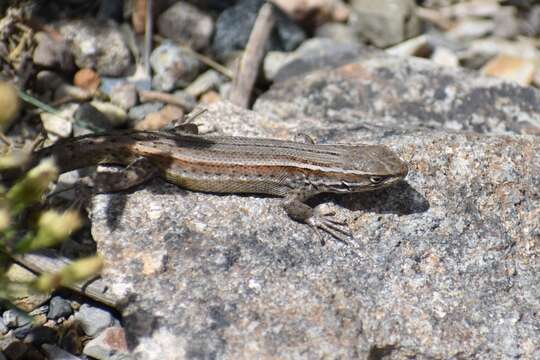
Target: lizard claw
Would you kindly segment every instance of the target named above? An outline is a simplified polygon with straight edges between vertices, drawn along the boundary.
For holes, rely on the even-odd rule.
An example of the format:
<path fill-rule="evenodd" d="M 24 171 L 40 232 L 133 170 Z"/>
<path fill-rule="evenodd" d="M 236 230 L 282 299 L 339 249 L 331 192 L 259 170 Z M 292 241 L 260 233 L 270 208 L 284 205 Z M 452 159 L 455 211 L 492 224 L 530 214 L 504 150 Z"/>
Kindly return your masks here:
<path fill-rule="evenodd" d="M 318 207 L 314 209 L 314 213 L 311 217 L 307 219 L 306 223 L 312 227 L 318 235 L 320 237 L 319 229 L 323 230 L 337 240 L 346 244 L 348 244 L 348 240 L 352 238 L 352 233 L 349 228 L 346 222 L 337 220 L 333 217 L 334 213 L 333 211 L 325 211 Z"/>

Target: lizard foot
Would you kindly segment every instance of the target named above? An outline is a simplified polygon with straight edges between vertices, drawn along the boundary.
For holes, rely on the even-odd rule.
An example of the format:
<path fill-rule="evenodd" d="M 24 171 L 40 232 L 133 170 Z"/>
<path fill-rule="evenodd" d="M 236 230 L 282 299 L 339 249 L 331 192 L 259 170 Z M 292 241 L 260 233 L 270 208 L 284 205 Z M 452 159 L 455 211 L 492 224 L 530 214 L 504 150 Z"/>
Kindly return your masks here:
<path fill-rule="evenodd" d="M 318 205 L 313 211 L 313 215 L 306 220 L 306 223 L 312 227 L 321 239 L 322 239 L 319 229 L 323 230 L 337 240 L 346 244 L 348 244 L 347 240 L 353 238 L 352 233 L 349 228 L 346 222 L 337 220 L 334 218 L 335 212 L 324 208 Z"/>

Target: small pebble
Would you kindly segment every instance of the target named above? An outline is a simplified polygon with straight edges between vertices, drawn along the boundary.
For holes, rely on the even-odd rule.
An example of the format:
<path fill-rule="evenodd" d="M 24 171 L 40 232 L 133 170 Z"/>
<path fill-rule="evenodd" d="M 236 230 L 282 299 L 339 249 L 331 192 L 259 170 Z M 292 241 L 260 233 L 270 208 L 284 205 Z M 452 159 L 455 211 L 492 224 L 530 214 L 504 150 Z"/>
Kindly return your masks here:
<path fill-rule="evenodd" d="M 118 356 L 123 353 L 127 354 L 128 350 L 125 335 L 124 329 L 120 327 L 110 327 L 106 329 L 98 336 L 94 339 L 89 341 L 84 347 L 83 352 L 86 355 L 98 359 L 111 359 L 112 356 Z"/>
<path fill-rule="evenodd" d="M 143 120 L 135 124 L 134 128 L 138 130 L 150 130 L 148 131 L 158 130 L 163 128 L 172 122 L 183 118 L 185 112 L 179 107 L 171 105 L 167 105 L 160 110 L 160 111 L 148 114 Z"/>
<path fill-rule="evenodd" d="M 109 96 L 112 96 L 114 88 L 117 86 L 127 83 L 127 80 L 124 78 L 101 77 L 101 81 L 99 90 L 103 93 Z"/>
<path fill-rule="evenodd" d="M 221 84 L 219 87 L 219 94 L 222 98 L 227 99 L 228 99 L 232 86 L 232 82 L 228 82 Z"/>
<path fill-rule="evenodd" d="M 506 80 L 513 81 L 523 86 L 531 85 L 534 75 L 536 66 L 534 61 L 501 54 L 488 62 L 482 69 L 482 73 L 486 75 L 498 77 Z"/>
<path fill-rule="evenodd" d="M 28 323 L 26 324 L 21 326 L 14 329 L 13 330 L 12 334 L 18 339 L 24 339 L 30 332 L 32 328 L 32 323 Z"/>
<path fill-rule="evenodd" d="M 0 335 L 6 334 L 8 331 L 9 330 L 5 323 L 2 316 L 1 318 L 0 316 Z"/>
<path fill-rule="evenodd" d="M 220 101 L 222 99 L 220 95 L 220 94 L 213 90 L 211 90 L 201 95 L 200 100 L 201 103 L 209 105 L 216 102 Z"/>
<path fill-rule="evenodd" d="M 61 338 L 59 346 L 64 349 L 73 354 L 80 354 L 83 348 L 82 341 L 83 334 L 78 325 L 73 322 L 74 317 L 72 316 L 63 325 L 68 329 Z"/>
<path fill-rule="evenodd" d="M 10 360 L 40 360 L 45 358 L 43 356 L 39 357 L 39 351 L 36 355 L 37 350 L 29 344 L 24 343 L 20 341 L 14 341 L 5 348 L 2 353 Z"/>
<path fill-rule="evenodd" d="M 159 16 L 157 23 L 158 30 L 163 36 L 177 42 L 184 44 L 189 44 L 194 50 L 200 50 L 208 47 L 213 31 L 214 25 L 211 17 L 203 12 L 193 5 L 180 1 L 175 3 Z"/>
<path fill-rule="evenodd" d="M 35 64 L 43 67 L 52 68 L 56 68 L 66 72 L 72 72 L 75 68 L 73 57 L 65 41 L 54 39 L 51 36 L 44 32 L 39 32 L 35 34 L 34 39 L 36 42 L 36 46 L 34 50 L 32 59 Z"/>
<path fill-rule="evenodd" d="M 164 107 L 164 104 L 159 102 L 150 102 L 135 106 L 130 109 L 128 113 L 128 118 L 131 120 L 136 121 L 144 119 L 148 114 L 159 111 L 160 109 Z"/>
<path fill-rule="evenodd" d="M 138 103 L 138 96 L 137 89 L 135 85 L 131 83 L 122 83 L 113 87 L 110 97 L 111 102 L 116 105 L 127 111 Z"/>
<path fill-rule="evenodd" d="M 434 63 L 444 66 L 455 67 L 459 67 L 459 60 L 455 53 L 449 49 L 444 47 L 436 47 L 432 54 L 431 59 Z"/>
<path fill-rule="evenodd" d="M 83 103 L 77 110 L 74 115 L 75 120 L 79 123 L 105 130 L 109 130 L 113 127 L 108 117 L 92 105 L 88 103 Z"/>
<path fill-rule="evenodd" d="M 115 22 L 111 21 L 98 20 L 90 18 L 83 18 L 83 19 L 64 21 L 58 27 L 59 31 L 69 45 L 74 56 L 76 65 L 80 68 L 94 68 L 100 75 L 111 76 L 121 76 L 126 73 L 131 65 L 132 58 L 129 50 L 125 42 L 120 28 Z"/>
<path fill-rule="evenodd" d="M 58 115 L 44 112 L 40 114 L 40 116 L 43 126 L 47 132 L 53 134 L 51 135 L 62 137 L 62 138 L 69 137 L 72 132 L 73 125 L 71 121 L 67 120 L 72 113 L 71 109 L 64 111 L 61 110 Z"/>
<path fill-rule="evenodd" d="M 70 305 L 69 301 L 66 300 L 58 296 L 55 296 L 50 300 L 49 309 L 47 316 L 50 319 L 56 320 L 60 318 L 66 318 L 70 316 L 73 311 Z"/>
<path fill-rule="evenodd" d="M 360 38 L 367 40 L 371 43 L 380 48 L 385 48 L 400 43 L 406 39 L 419 35 L 421 28 L 420 20 L 416 13 L 417 6 L 415 1 L 411 0 L 355 0 L 351 2 L 352 13 L 349 22 Z"/>
<path fill-rule="evenodd" d="M 43 305 L 36 308 L 29 312 L 29 315 L 33 317 L 34 316 L 36 316 L 44 314 L 48 312 L 49 310 L 49 306 L 47 305 Z"/>
<path fill-rule="evenodd" d="M 197 103 L 197 102 L 196 98 L 192 95 L 183 90 L 178 90 L 173 93 L 174 96 L 179 106 L 181 106 L 184 110 L 188 112 L 192 110 L 196 107 Z"/>
<path fill-rule="evenodd" d="M 43 344 L 41 347 L 45 354 L 49 360 L 81 360 L 80 358 L 75 356 L 61 348 L 55 345 L 47 344 Z"/>
<path fill-rule="evenodd" d="M 51 344 L 56 343 L 58 338 L 58 334 L 56 330 L 52 328 L 44 326 L 37 326 L 39 327 L 32 328 L 29 332 L 24 339 L 25 342 L 30 343 L 37 346 L 41 345 L 45 343 L 49 343 Z"/>
<path fill-rule="evenodd" d="M 2 318 L 5 325 L 6 326 L 11 329 L 23 326 L 31 323 L 31 318 L 27 315 L 21 311 L 16 309 L 8 309 L 2 314 Z"/>
<path fill-rule="evenodd" d="M 95 100 L 89 103 L 98 110 L 108 118 L 110 123 L 114 127 L 118 127 L 123 125 L 127 120 L 127 114 L 125 110 L 119 106 L 111 103 Z"/>
<path fill-rule="evenodd" d="M 202 66 L 199 60 L 190 52 L 170 42 L 165 42 L 152 51 L 150 62 L 155 74 L 152 83 L 154 89 L 162 91 L 169 91 L 178 88 L 182 88 L 188 86 L 198 74 Z"/>
<path fill-rule="evenodd" d="M 100 76 L 93 70 L 89 68 L 83 68 L 76 72 L 73 82 L 75 86 L 84 89 L 93 93 L 98 89 L 101 81 Z"/>
<path fill-rule="evenodd" d="M 274 0 L 273 3 L 298 23 L 320 24 L 332 21 L 345 22 L 350 14 L 350 10 L 342 1 L 338 0 L 325 1 L 315 0 L 308 1 L 304 0 Z"/>
<path fill-rule="evenodd" d="M 260 7 L 266 2 L 263 0 L 241 0 L 236 3 L 236 5 L 229 7 L 220 14 L 216 22 L 216 27 L 212 43 L 212 48 L 218 59 L 224 60 L 228 58 L 237 51 L 245 48 L 258 14 Z M 267 48 L 273 50 L 290 51 L 297 47 L 306 37 L 304 31 L 282 12 L 276 11 L 276 21 L 273 33 L 267 44 Z"/>
<path fill-rule="evenodd" d="M 326 23 L 318 27 L 315 31 L 314 37 L 330 38 L 339 41 L 353 43 L 358 43 L 359 40 L 353 29 L 349 26 L 345 24 L 337 22 L 329 22 L 331 23 Z"/>
<path fill-rule="evenodd" d="M 75 314 L 75 320 L 79 321 L 82 329 L 86 335 L 93 337 L 98 334 L 106 328 L 114 324 L 114 320 L 111 314 L 107 311 L 97 307 L 93 307 L 87 304 L 83 304 L 80 309 L 78 313 Z"/>
<path fill-rule="evenodd" d="M 224 82 L 224 77 L 215 70 L 208 70 L 195 79 L 184 91 L 194 97 L 197 97 L 206 92 L 212 89 L 217 89 L 219 85 Z"/>
<path fill-rule="evenodd" d="M 61 76 L 56 73 L 48 70 L 44 70 L 37 73 L 35 86 L 37 91 L 41 93 L 48 91 L 53 92 L 64 83 L 64 81 Z"/>

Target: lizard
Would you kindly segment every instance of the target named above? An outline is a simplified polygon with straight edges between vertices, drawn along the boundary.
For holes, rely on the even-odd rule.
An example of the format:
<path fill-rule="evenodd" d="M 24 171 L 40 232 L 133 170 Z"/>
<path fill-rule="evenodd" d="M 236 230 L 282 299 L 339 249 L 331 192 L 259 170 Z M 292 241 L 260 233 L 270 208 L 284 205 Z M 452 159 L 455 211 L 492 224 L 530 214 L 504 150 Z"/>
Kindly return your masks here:
<path fill-rule="evenodd" d="M 32 154 L 29 164 L 36 165 L 43 159 L 53 157 L 60 173 L 90 166 L 104 164 L 125 166 L 122 171 L 114 173 L 100 173 L 91 184 L 93 193 L 113 192 L 129 189 L 157 176 L 188 190 L 216 193 L 257 193 L 283 197 L 282 204 L 289 217 L 312 227 L 320 238 L 319 228 L 344 243 L 351 235 L 345 223 L 336 220 L 333 212 L 324 211 L 320 205 L 313 208 L 304 203 L 308 198 L 321 193 L 336 193 L 341 194 L 376 190 L 393 184 L 403 179 L 408 174 L 408 166 L 391 149 L 384 145 L 354 144 L 317 144 L 307 135 L 300 136 L 300 141 L 228 136 L 199 135 L 196 124 L 184 124 L 171 131 L 122 130 L 105 134 L 91 134 L 61 140 Z"/>

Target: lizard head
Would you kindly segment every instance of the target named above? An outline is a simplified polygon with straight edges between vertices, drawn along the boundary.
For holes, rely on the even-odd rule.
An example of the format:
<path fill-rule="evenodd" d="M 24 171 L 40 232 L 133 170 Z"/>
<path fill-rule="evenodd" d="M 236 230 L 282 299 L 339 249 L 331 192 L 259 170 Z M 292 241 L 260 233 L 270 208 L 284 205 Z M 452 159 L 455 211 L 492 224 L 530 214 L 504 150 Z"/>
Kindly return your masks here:
<path fill-rule="evenodd" d="M 326 192 L 343 193 L 369 191 L 389 186 L 403 179 L 408 174 L 408 167 L 407 163 L 400 159 L 395 152 L 386 146 L 382 145 L 352 145 L 354 146 L 340 147 L 341 153 L 338 161 L 328 166 L 325 170 L 326 181 L 312 181 L 311 184 L 316 188 Z M 338 162 L 340 170 L 332 169 Z"/>
<path fill-rule="evenodd" d="M 355 162 L 358 171 L 364 172 L 368 179 L 372 188 L 378 188 L 390 185 L 404 178 L 408 172 L 408 167 L 407 163 L 400 159 L 395 152 L 386 146 L 382 145 L 366 145 L 355 155 L 357 158 Z"/>

